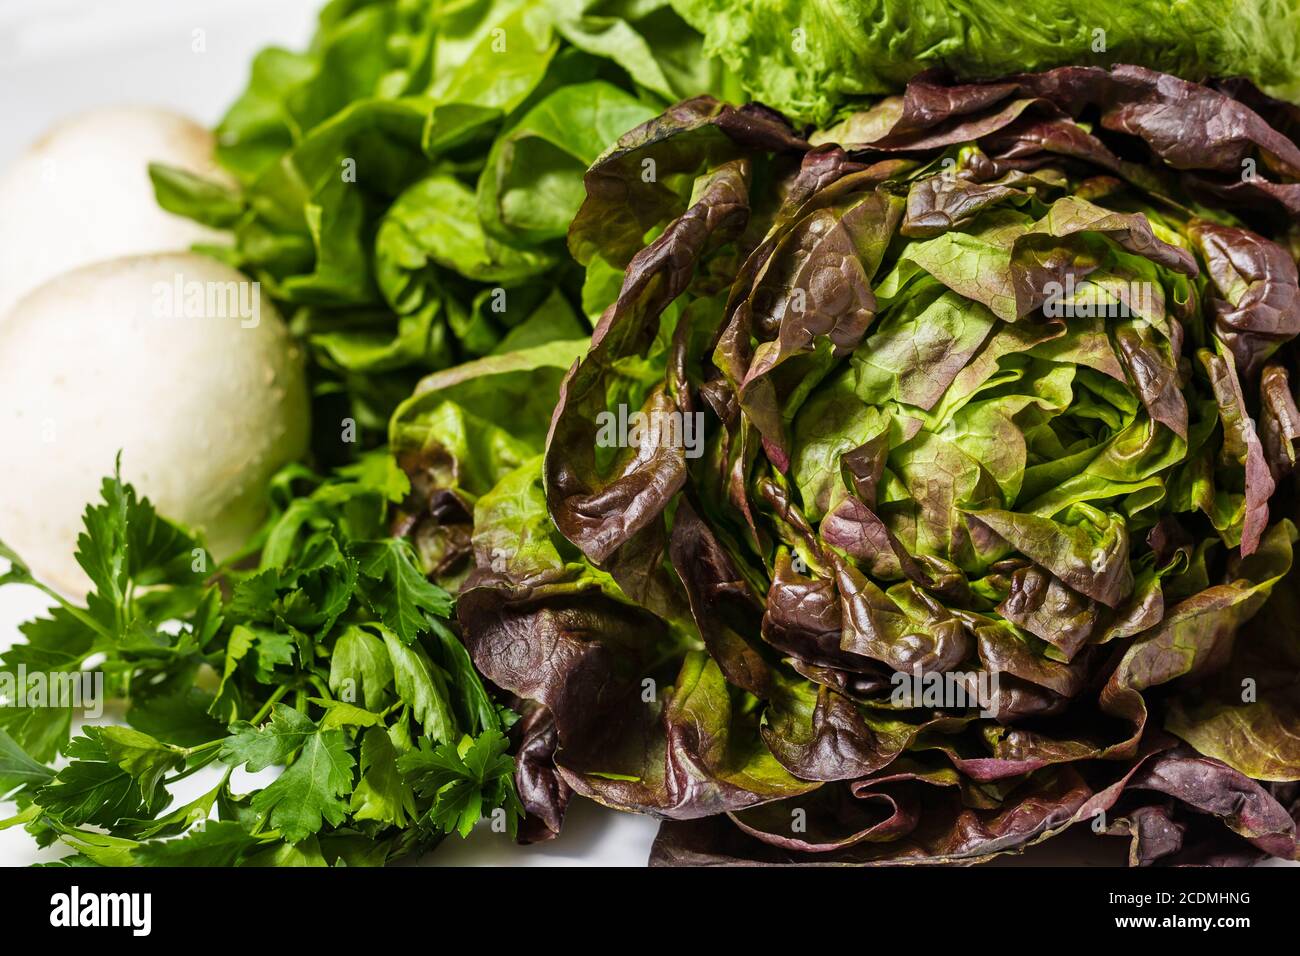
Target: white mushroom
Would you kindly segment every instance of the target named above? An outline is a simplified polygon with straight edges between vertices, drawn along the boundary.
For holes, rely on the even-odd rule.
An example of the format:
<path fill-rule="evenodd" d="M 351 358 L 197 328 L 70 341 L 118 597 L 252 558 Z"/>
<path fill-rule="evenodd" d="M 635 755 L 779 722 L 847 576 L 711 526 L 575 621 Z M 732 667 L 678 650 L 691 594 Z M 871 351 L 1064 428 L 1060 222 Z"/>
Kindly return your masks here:
<path fill-rule="evenodd" d="M 166 163 L 210 179 L 227 179 L 213 161 L 214 138 L 207 129 L 182 116 L 159 108 L 103 108 L 65 120 L 36 141 L 0 177 L 0 322 L 11 305 L 28 292 L 66 270 L 127 255 L 188 250 L 194 242 L 219 240 L 220 235 L 190 220 L 166 212 L 157 205 L 146 167 L 153 161 Z"/>
<path fill-rule="evenodd" d="M 267 481 L 279 467 L 302 456 L 308 442 L 309 406 L 300 353 L 271 303 L 247 277 L 213 259 L 190 253 L 125 258 L 82 268 L 56 278 L 17 303 L 0 330 L 0 436 L 4 450 L 0 479 L 0 537 L 27 559 L 40 577 L 72 594 L 85 590 L 87 580 L 73 557 L 84 505 L 97 500 L 101 478 L 112 472 L 115 456 L 122 451 L 123 475 L 165 515 L 204 532 L 217 559 L 227 556 L 243 545 L 262 517 Z"/>

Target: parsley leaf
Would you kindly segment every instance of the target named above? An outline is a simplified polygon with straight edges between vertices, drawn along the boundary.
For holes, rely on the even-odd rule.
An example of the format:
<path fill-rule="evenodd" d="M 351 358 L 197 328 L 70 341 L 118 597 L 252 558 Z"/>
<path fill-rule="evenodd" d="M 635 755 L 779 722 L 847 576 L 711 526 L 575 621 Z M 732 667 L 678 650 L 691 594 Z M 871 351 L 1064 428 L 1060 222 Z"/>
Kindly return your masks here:
<path fill-rule="evenodd" d="M 180 838 L 143 844 L 132 852 L 133 859 L 138 863 L 155 866 L 207 867 L 235 866 L 245 855 L 265 842 L 249 834 L 237 821 L 213 821 L 190 831 Z"/>
<path fill-rule="evenodd" d="M 72 761 L 36 792 L 35 801 L 42 809 L 56 816 L 65 824 L 76 826 L 88 823 L 110 828 L 120 819 L 155 812 L 164 793 L 157 786 L 163 773 L 185 763 L 180 748 L 170 747 L 130 728 L 89 726 L 68 744 L 64 753 Z"/>
<path fill-rule="evenodd" d="M 361 750 L 361 778 L 352 795 L 351 810 L 356 821 L 378 821 L 405 828 L 418 814 L 414 793 L 400 773 L 397 765 L 398 754 L 388 734 L 380 728 L 370 728 L 363 734 Z"/>
<path fill-rule="evenodd" d="M 380 710 L 388 696 L 386 692 L 394 677 L 393 667 L 383 640 L 361 627 L 353 626 L 346 629 L 335 644 L 330 663 L 329 688 L 346 702 L 356 702 L 358 689 L 366 707 L 371 710 Z"/>
<path fill-rule="evenodd" d="M 54 776 L 53 772 L 32 758 L 4 731 L 0 729 L 0 795 L 8 794 L 18 788 L 42 784 Z"/>
<path fill-rule="evenodd" d="M 359 561 L 361 574 L 370 581 L 365 588 L 367 602 L 376 615 L 408 645 L 431 627 L 426 616 L 430 614 L 445 618 L 450 614 L 451 598 L 447 592 L 428 581 L 415 565 L 415 557 L 409 544 L 396 538 L 359 543 L 352 550 Z"/>
<path fill-rule="evenodd" d="M 474 738 L 465 735 L 456 746 L 446 743 L 433 746 L 425 739 L 418 748 L 400 757 L 397 765 L 416 793 L 434 798 L 434 803 L 428 814 L 429 821 L 446 833 L 457 832 L 464 838 L 480 817 L 499 809 L 505 814 L 509 832 L 514 835 L 523 812 L 513 782 L 514 760 L 506 754 L 509 742 L 499 731 L 489 730 Z"/>
<path fill-rule="evenodd" d="M 451 739 L 455 725 L 455 719 L 447 697 L 448 691 L 443 671 L 434 664 L 421 646 L 403 644 L 391 630 L 381 629 L 392 668 L 398 696 L 411 708 L 416 719 L 434 739 L 441 741 Z"/>
<path fill-rule="evenodd" d="M 344 820 L 348 807 L 345 797 L 352 792 L 352 772 L 357 761 L 348 750 L 344 734 L 339 730 L 315 731 L 308 736 L 297 759 L 271 784 L 252 797 L 252 808 L 260 814 L 269 815 L 269 823 L 292 845 L 321 830 L 324 820 L 336 826 Z"/>
<path fill-rule="evenodd" d="M 260 568 L 208 567 L 201 541 L 163 518 L 117 474 L 103 481 L 100 502 L 86 509 L 77 555 L 94 588 L 80 607 L 35 580 L 21 558 L 0 542 L 0 556 L 12 564 L 0 583 L 36 584 L 57 604 L 47 615 L 22 626 L 23 639 L 0 656 L 0 679 L 14 679 L 20 670 L 76 675 L 94 661 L 109 696 L 126 698 L 128 726 L 88 726 L 72 739 L 73 707 L 0 707 L 0 794 L 16 797 L 23 809 L 0 826 L 23 825 L 42 846 L 58 840 L 74 850 L 67 865 L 373 865 L 435 845 L 444 831 L 466 833 L 482 813 L 519 814 L 504 733 L 515 717 L 493 700 L 450 623 L 452 596 L 427 580 L 409 543 L 385 536 L 388 506 L 410 490 L 405 476 L 382 451 L 328 480 L 293 465 L 272 483 L 275 512 L 257 539 L 264 544 Z M 171 808 L 171 784 L 217 760 L 226 766 L 219 783 L 188 802 Z M 283 767 L 273 782 L 241 795 L 231 791 L 231 772 L 241 766 L 252 772 Z M 48 765 L 62 753 L 68 762 L 56 771 Z"/>
<path fill-rule="evenodd" d="M 270 724 L 263 728 L 258 728 L 247 722 L 239 721 L 231 725 L 231 735 L 221 743 L 220 758 L 234 767 L 245 763 L 249 772 L 256 772 L 273 765 L 286 763 L 293 752 L 299 749 L 310 735 L 316 733 L 316 725 L 306 716 L 288 705 L 277 704 L 272 708 Z"/>

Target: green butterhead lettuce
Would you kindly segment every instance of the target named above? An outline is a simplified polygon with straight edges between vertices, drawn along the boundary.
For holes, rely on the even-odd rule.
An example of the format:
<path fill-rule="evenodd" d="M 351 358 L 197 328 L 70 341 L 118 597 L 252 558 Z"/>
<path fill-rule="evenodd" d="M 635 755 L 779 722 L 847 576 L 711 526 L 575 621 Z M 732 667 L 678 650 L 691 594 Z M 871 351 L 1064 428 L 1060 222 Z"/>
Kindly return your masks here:
<path fill-rule="evenodd" d="M 581 176 L 610 140 L 684 95 L 739 92 L 718 62 L 702 54 L 702 41 L 663 0 L 462 0 L 448 4 L 414 0 L 335 0 L 324 7 L 310 49 L 300 53 L 271 48 L 256 56 L 248 87 L 217 126 L 218 158 L 238 183 L 232 190 L 162 166 L 151 170 L 162 206 L 231 232 L 230 245 L 205 249 L 259 279 L 310 347 L 318 415 L 317 454 L 340 458 L 336 423 L 350 417 L 371 444 L 382 434 L 389 414 L 426 372 L 516 347 L 521 338 L 537 345 L 559 329 L 540 330 L 535 311 L 556 294 L 577 304 L 583 281 L 563 246 L 567 225 L 583 199 Z M 580 316 L 560 337 L 581 337 L 591 330 Z"/>
<path fill-rule="evenodd" d="M 1300 100 L 1300 9 L 1285 0 L 1027 0 L 1017 3 L 982 0 L 957 4 L 943 0 L 673 0 L 673 7 L 706 38 L 706 51 L 736 71 L 753 97 L 801 121 L 825 123 L 844 105 L 869 96 L 899 92 L 917 72 L 945 67 L 960 78 L 978 79 L 1069 65 L 1139 64 L 1197 81 L 1216 76 L 1246 76 L 1276 96 Z"/>

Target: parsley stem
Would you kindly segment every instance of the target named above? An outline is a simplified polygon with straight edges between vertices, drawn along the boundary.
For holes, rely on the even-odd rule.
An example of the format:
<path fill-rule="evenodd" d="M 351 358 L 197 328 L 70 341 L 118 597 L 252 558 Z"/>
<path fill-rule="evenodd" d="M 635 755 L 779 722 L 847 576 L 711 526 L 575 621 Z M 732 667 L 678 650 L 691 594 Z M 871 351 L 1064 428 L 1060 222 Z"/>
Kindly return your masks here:
<path fill-rule="evenodd" d="M 275 690 L 257 713 L 250 721 L 251 724 L 257 725 L 268 716 L 275 703 L 282 699 L 291 688 L 287 685 L 282 685 Z"/>
<path fill-rule="evenodd" d="M 273 707 L 291 688 L 287 685 L 281 685 L 271 695 L 261 708 L 249 722 L 253 725 L 257 725 L 267 717 Z M 183 751 L 186 758 L 209 751 L 220 746 L 226 738 L 218 738 L 193 747 L 187 748 Z M 197 765 L 182 772 L 181 776 L 172 779 L 180 779 L 209 762 L 217 755 L 213 754 L 197 764 Z"/>
<path fill-rule="evenodd" d="M 167 786 L 191 775 L 214 761 L 219 755 L 218 751 L 212 750 L 191 766 L 187 767 L 164 781 Z M 220 740 L 202 745 L 198 748 L 193 748 L 194 751 L 209 749 L 215 744 L 221 744 Z"/>
<path fill-rule="evenodd" d="M 317 689 L 323 699 L 329 700 L 333 700 L 333 696 L 324 682 L 317 675 L 310 675 L 308 679 L 311 684 Z"/>
<path fill-rule="evenodd" d="M 183 753 L 186 758 L 205 752 L 219 746 L 225 738 L 219 738 L 190 748 L 185 748 Z"/>

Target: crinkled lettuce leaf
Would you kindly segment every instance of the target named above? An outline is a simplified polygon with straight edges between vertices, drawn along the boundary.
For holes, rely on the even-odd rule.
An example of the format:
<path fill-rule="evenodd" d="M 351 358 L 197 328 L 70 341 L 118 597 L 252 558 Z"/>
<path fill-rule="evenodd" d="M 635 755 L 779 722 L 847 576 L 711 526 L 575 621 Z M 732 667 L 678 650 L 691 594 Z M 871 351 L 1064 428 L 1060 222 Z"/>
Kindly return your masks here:
<path fill-rule="evenodd" d="M 917 73 L 934 68 L 947 69 L 960 78 L 979 79 L 1069 65 L 1139 64 L 1197 81 L 1216 76 L 1245 76 L 1280 97 L 1300 99 L 1300 10 L 1277 0 L 1197 0 L 1175 4 L 1158 0 L 1088 3 L 1077 0 L 1038 0 L 1012 5 L 986 0 L 960 4 L 926 0 L 673 0 L 673 7 L 706 37 L 706 49 L 736 71 L 755 97 L 801 121 L 823 123 L 852 100 L 900 91 Z"/>
<path fill-rule="evenodd" d="M 537 714 L 525 787 L 546 836 L 556 832 L 569 793 L 665 818 L 653 863 L 968 863 L 1019 850 L 1081 822 L 1129 842 L 1132 863 L 1238 863 L 1296 854 L 1294 558 L 1295 367 L 1293 201 L 1300 151 L 1251 86 L 1202 86 L 1138 67 L 1069 67 L 987 83 L 957 84 L 922 75 L 902 95 L 809 136 L 770 109 L 694 97 L 628 131 L 590 166 L 568 246 L 587 270 L 582 311 L 597 316 L 591 340 L 552 364 L 528 348 L 432 377 L 393 427 L 422 447 L 438 414 L 502 397 L 520 420 L 492 420 L 520 444 L 486 469 L 469 444 L 444 443 L 428 467 L 461 497 L 465 536 L 458 617 L 475 665 Z M 517 389 L 543 389 L 555 410 L 544 417 Z M 1254 159 L 1260 178 L 1241 183 L 1239 159 Z M 444 500 L 437 490 L 417 502 L 430 513 Z"/>
<path fill-rule="evenodd" d="M 314 39 L 303 53 L 269 48 L 254 59 L 248 86 L 217 126 L 218 158 L 235 184 L 218 184 L 159 165 L 152 169 L 158 200 L 167 209 L 230 232 L 229 244 L 204 248 L 260 280 L 310 348 L 320 427 L 316 450 L 332 459 L 341 455 L 337 423 L 350 418 L 369 444 L 378 440 L 391 413 L 425 373 L 519 346 L 521 334 L 541 345 L 537 332 L 521 332 L 540 303 L 555 293 L 574 303 L 581 301 L 584 274 L 569 261 L 563 237 L 583 198 L 582 175 L 610 141 L 684 95 L 739 92 L 719 62 L 702 54 L 702 39 L 662 0 L 472 0 L 448 5 L 404 0 L 334 0 L 322 10 Z M 565 338 L 590 334 L 586 328 L 563 330 Z"/>

